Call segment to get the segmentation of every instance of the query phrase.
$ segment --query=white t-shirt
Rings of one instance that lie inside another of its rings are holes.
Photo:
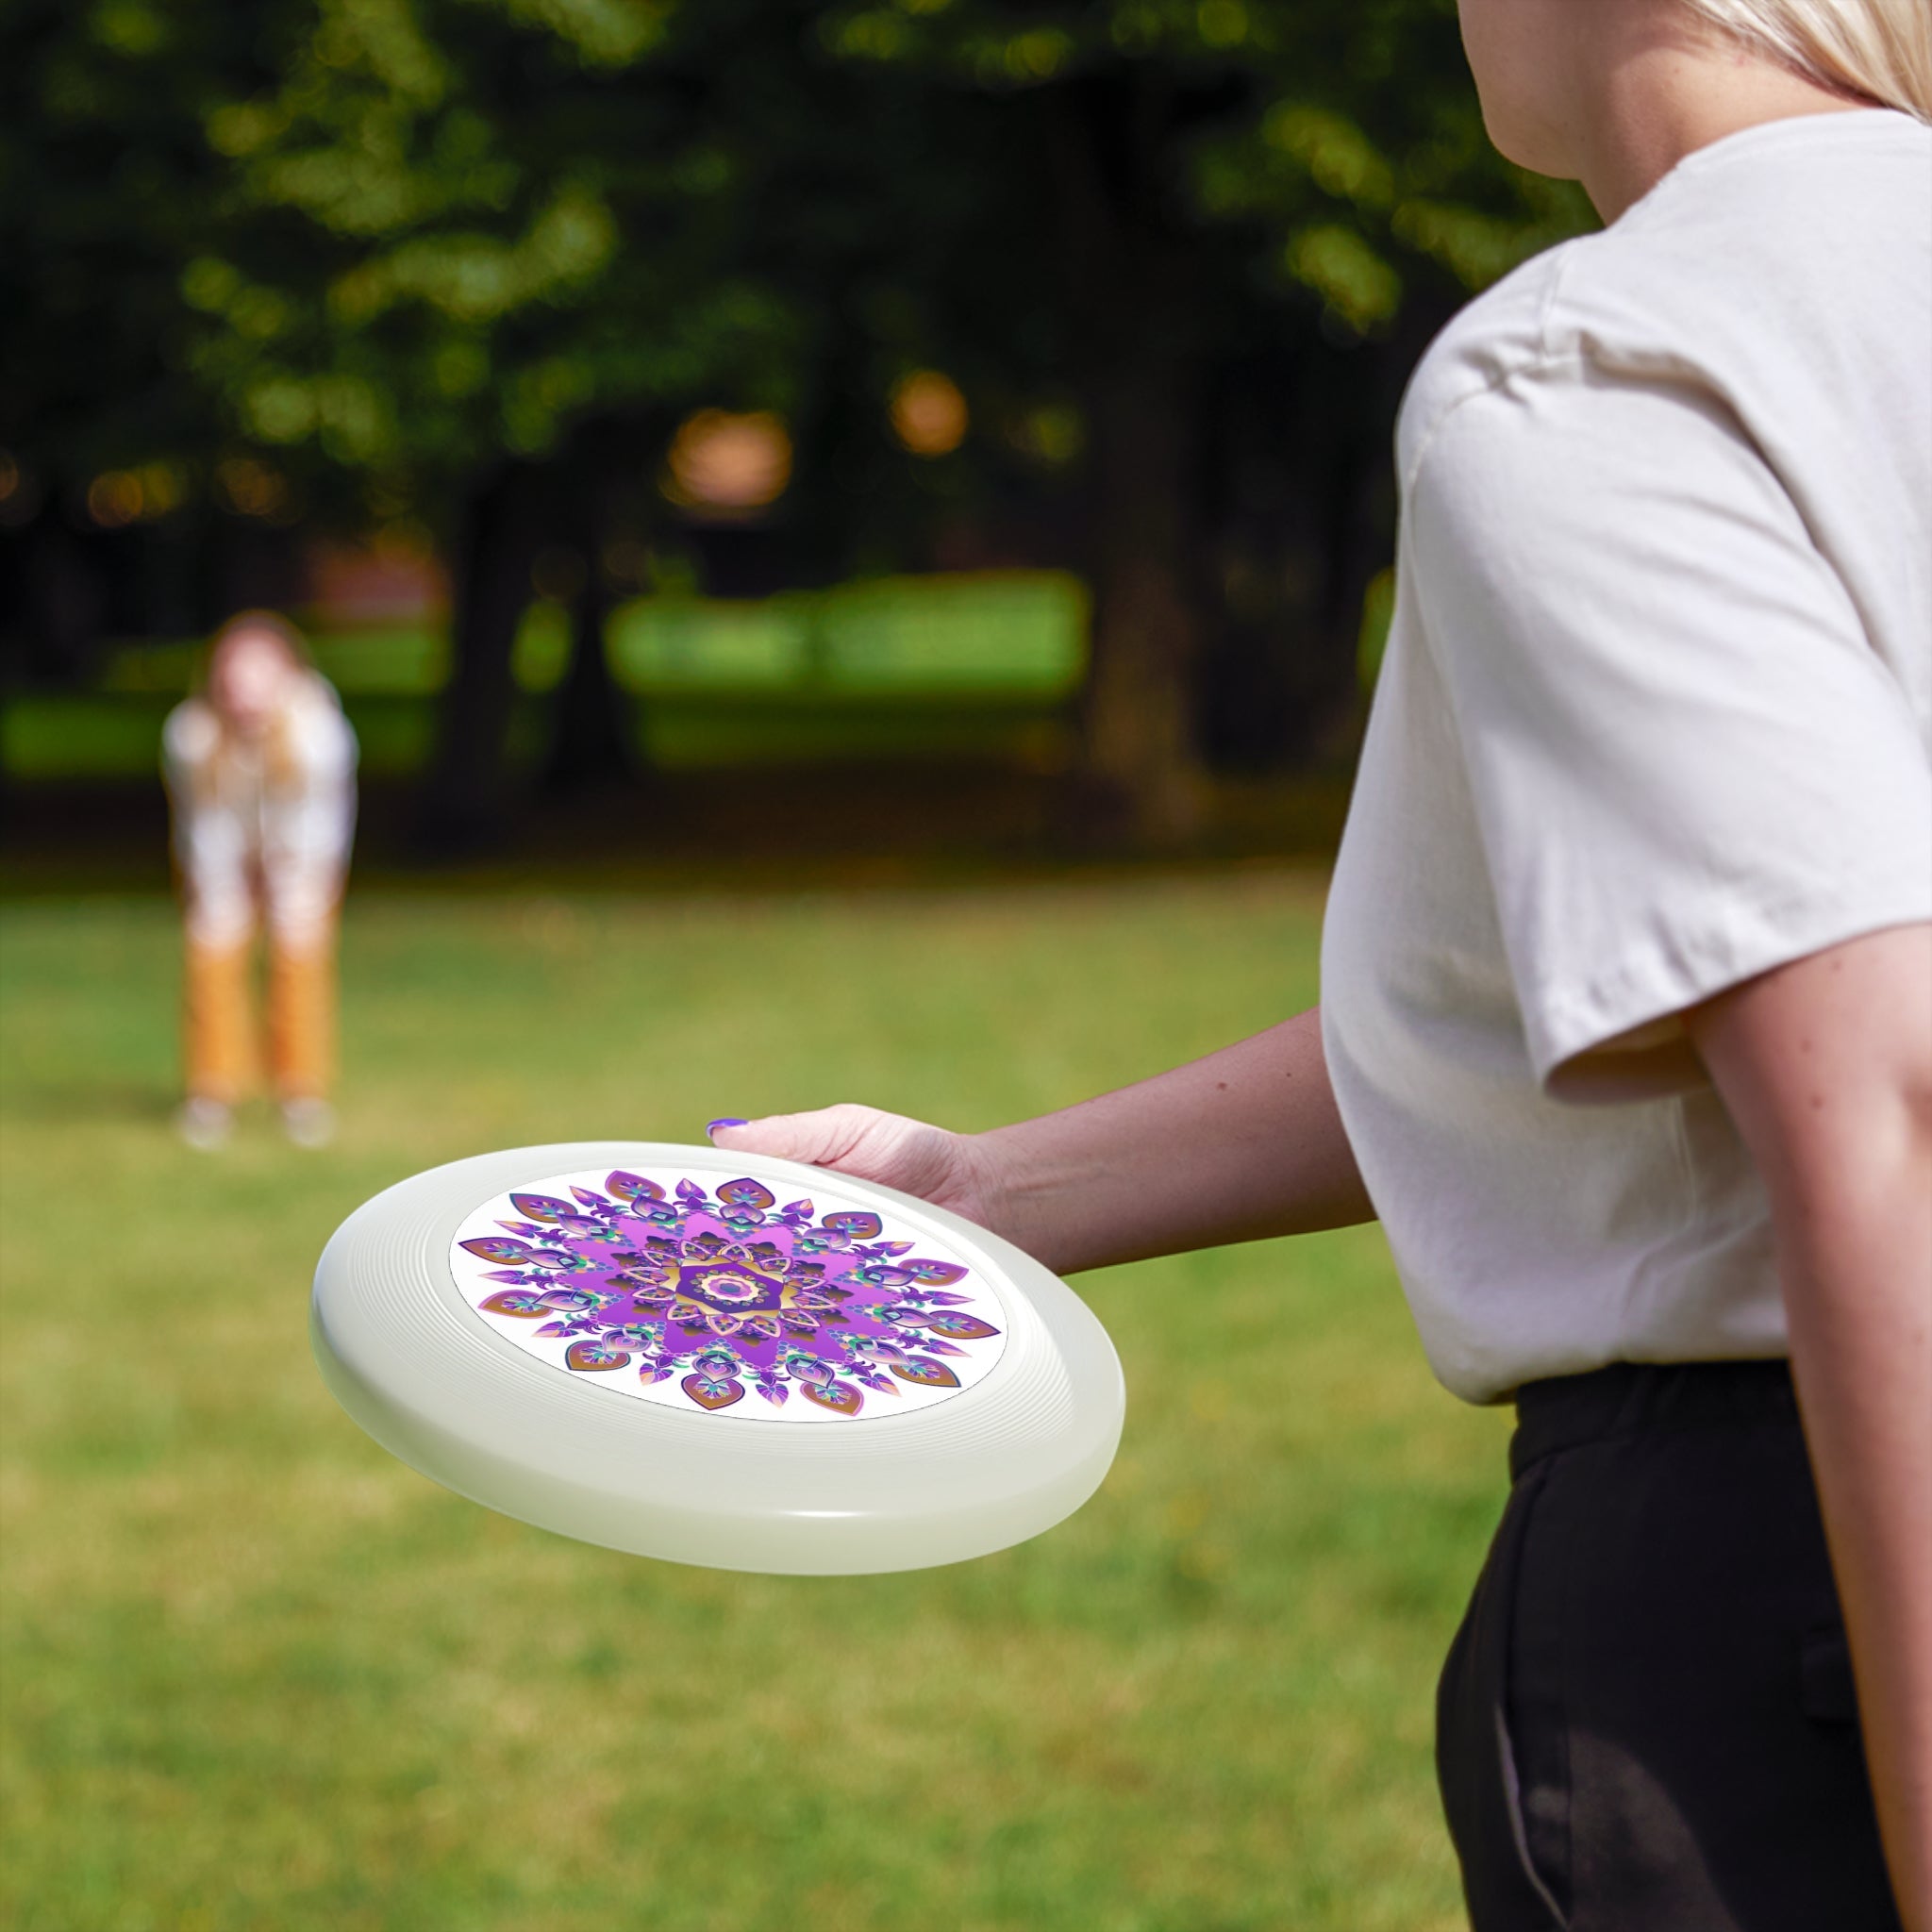
[[[170,712],[163,730],[163,769],[173,808],[175,855],[183,884],[189,934],[197,944],[224,948],[246,941],[256,929],[258,899],[276,944],[301,948],[322,937],[341,896],[354,829],[358,743],[332,687],[317,673],[305,675],[280,724],[279,758],[265,744],[224,743],[220,724],[205,698],[191,697]]]
[[[1437,1374],[1469,1400],[1499,1400],[1524,1381],[1611,1363],[1782,1356],[1787,1346],[1764,1194],[1751,1160],[1681,1031],[1682,1009],[1748,977],[1866,932],[1932,918],[1932,128],[1876,109],[1765,124],[1695,152],[1607,231],[1550,250],[1472,304],[1430,348],[1406,396],[1397,440],[1403,499],[1395,614],[1327,913],[1323,967],[1324,1041],[1339,1105]]]

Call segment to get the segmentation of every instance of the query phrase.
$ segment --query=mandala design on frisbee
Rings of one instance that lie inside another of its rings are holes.
[[[779,1207],[769,1189],[752,1178],[725,1180],[711,1192],[691,1176],[588,1172],[551,1177],[489,1201],[463,1222],[450,1253],[455,1280],[482,1321],[554,1367],[666,1407],[764,1421],[833,1423],[924,1407],[958,1394],[986,1376],[1005,1348],[1004,1314],[991,1291],[941,1242],[895,1239],[878,1212],[843,1207],[822,1213],[806,1198]]]

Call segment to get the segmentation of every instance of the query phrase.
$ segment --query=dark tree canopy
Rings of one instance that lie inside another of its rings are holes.
[[[1094,661],[1085,708],[1088,776],[1143,836],[1184,834],[1202,753],[1257,760],[1342,702],[1363,585],[1387,556],[1392,404],[1419,345],[1457,301],[1583,219],[1575,193],[1511,171],[1487,148],[1447,0],[906,0],[835,7],[800,0],[122,0],[83,11],[25,0],[8,23],[3,444],[69,525],[91,476],[158,464],[192,492],[256,476],[317,518],[418,522],[456,555],[458,660],[441,788],[452,825],[501,813],[501,774],[475,752],[502,731],[509,639],[538,549],[564,542],[586,558],[578,633],[594,639],[608,555],[682,545],[728,591],[752,550],[795,581],[929,563],[959,536],[1080,567],[1095,590]],[[795,445],[794,486],[754,541],[682,527],[656,486],[672,430],[696,408],[774,411]],[[916,369],[944,370],[970,404],[974,433],[941,459],[914,458],[891,437],[884,398]],[[579,723],[604,701],[585,668]]]

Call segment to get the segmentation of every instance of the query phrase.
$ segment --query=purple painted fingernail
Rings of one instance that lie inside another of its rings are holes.
[[[706,1129],[708,1137],[714,1135],[717,1129],[748,1124],[748,1120],[727,1117],[710,1121]]]

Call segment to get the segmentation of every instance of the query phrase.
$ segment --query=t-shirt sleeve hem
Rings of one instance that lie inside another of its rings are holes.
[[[1729,919],[1698,931],[1677,931],[1568,994],[1546,998],[1524,1015],[1533,1070],[1540,1087],[1554,1098],[1612,1097],[1602,1081],[1565,1081],[1577,1062],[1596,1057],[1607,1075],[1625,1042],[1650,1053],[1682,1039],[1681,1015],[1688,1009],[1754,977],[1838,944],[1896,927],[1932,922],[1932,876],[1922,882],[1895,879],[1860,893],[1856,905],[1732,908]]]

